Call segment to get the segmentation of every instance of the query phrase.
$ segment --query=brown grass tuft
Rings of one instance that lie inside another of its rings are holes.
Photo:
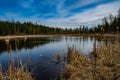
[[[24,67],[22,65],[16,68],[15,69],[14,62],[13,60],[9,66],[8,65],[8,69],[7,73],[3,73],[2,71],[2,67],[0,64],[0,80],[33,80],[32,76],[31,76],[30,72],[26,71],[28,70],[25,71]]]
[[[120,46],[119,42],[115,42],[114,44],[110,43],[109,42],[106,46],[104,43],[102,43],[99,45],[98,46],[94,45],[94,51],[91,53],[89,58],[82,54],[78,51],[73,48],[68,48],[68,49],[67,57],[68,63],[63,72],[63,76],[65,79],[66,80],[120,80]]]

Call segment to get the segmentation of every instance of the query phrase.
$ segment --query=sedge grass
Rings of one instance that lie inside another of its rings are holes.
[[[116,43],[109,43],[106,45],[103,43],[99,44],[101,45],[96,46],[95,45],[92,53],[90,53],[89,57],[87,57],[72,47],[69,47],[68,50],[67,57],[68,63],[63,71],[62,75],[64,79],[65,80],[120,80],[120,46],[119,42],[114,42]]]
[[[5,73],[2,72],[2,67],[0,64],[0,80],[33,80],[33,79],[30,72],[26,69],[24,67],[20,61],[20,66],[16,68],[14,64],[14,61],[13,61],[9,64],[7,72]]]

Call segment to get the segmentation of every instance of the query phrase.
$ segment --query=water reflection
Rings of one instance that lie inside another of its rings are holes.
[[[2,53],[10,50],[6,49],[9,48],[7,47],[11,45],[13,52],[16,48],[17,47],[19,47],[17,49],[19,50],[24,49],[32,49],[33,47],[41,45],[41,46],[46,44],[52,42],[52,40],[45,38],[27,38],[29,39],[24,40],[26,39],[13,39],[8,41],[4,40],[0,40],[0,53]],[[16,46],[16,45],[17,45],[17,46]]]
[[[114,39],[109,38],[111,39],[102,38],[102,39],[98,37],[94,38],[95,37],[85,37],[83,36],[79,37],[71,36],[73,37],[65,36],[56,36],[52,37],[38,37],[23,39],[13,39],[8,41],[2,40],[0,40],[0,61],[4,69],[3,68],[4,72],[6,70],[10,60],[13,59],[15,63],[15,66],[18,66],[20,60],[22,60],[22,63],[28,65],[29,70],[31,71],[33,75],[36,79],[37,80],[49,80],[54,79],[59,80],[60,78],[61,71],[62,71],[65,65],[63,59],[59,58],[58,54],[57,57],[58,61],[54,62],[56,53],[60,53],[60,56],[64,56],[67,52],[69,46],[75,46],[78,50],[86,55],[92,52],[93,48],[93,46],[94,42],[99,43],[97,42],[104,41],[107,45],[108,40],[114,41]]]

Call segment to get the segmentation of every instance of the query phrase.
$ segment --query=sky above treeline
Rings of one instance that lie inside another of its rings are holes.
[[[100,23],[102,18],[109,15],[110,14],[116,15],[117,12],[120,8],[120,0],[0,0],[0,20],[12,20],[16,21],[25,22],[23,21],[29,22],[46,25],[48,26],[55,27],[67,28],[70,27],[78,27],[81,25],[90,26],[88,27],[93,27],[99,23]]]

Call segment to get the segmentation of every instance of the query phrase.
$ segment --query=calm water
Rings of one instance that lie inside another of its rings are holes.
[[[3,67],[3,71],[6,71],[7,67],[10,62],[11,59],[13,59],[16,67],[20,59],[24,65],[29,65],[29,69],[32,73],[36,80],[50,80],[54,79],[59,80],[60,76],[61,73],[65,65],[65,63],[66,62],[62,61],[58,63],[54,62],[55,60],[55,55],[56,53],[60,53],[62,55],[66,54],[69,46],[75,46],[77,50],[78,50],[86,55],[88,55],[91,51],[92,53],[93,47],[93,43],[94,45],[95,38],[91,37],[77,37],[60,36],[52,37],[39,37],[29,38],[25,40],[26,39],[14,39],[9,41],[9,43],[4,40],[0,40],[0,63],[1,63]],[[97,43],[99,40],[100,39],[97,39]],[[107,42],[106,39],[105,41]]]

